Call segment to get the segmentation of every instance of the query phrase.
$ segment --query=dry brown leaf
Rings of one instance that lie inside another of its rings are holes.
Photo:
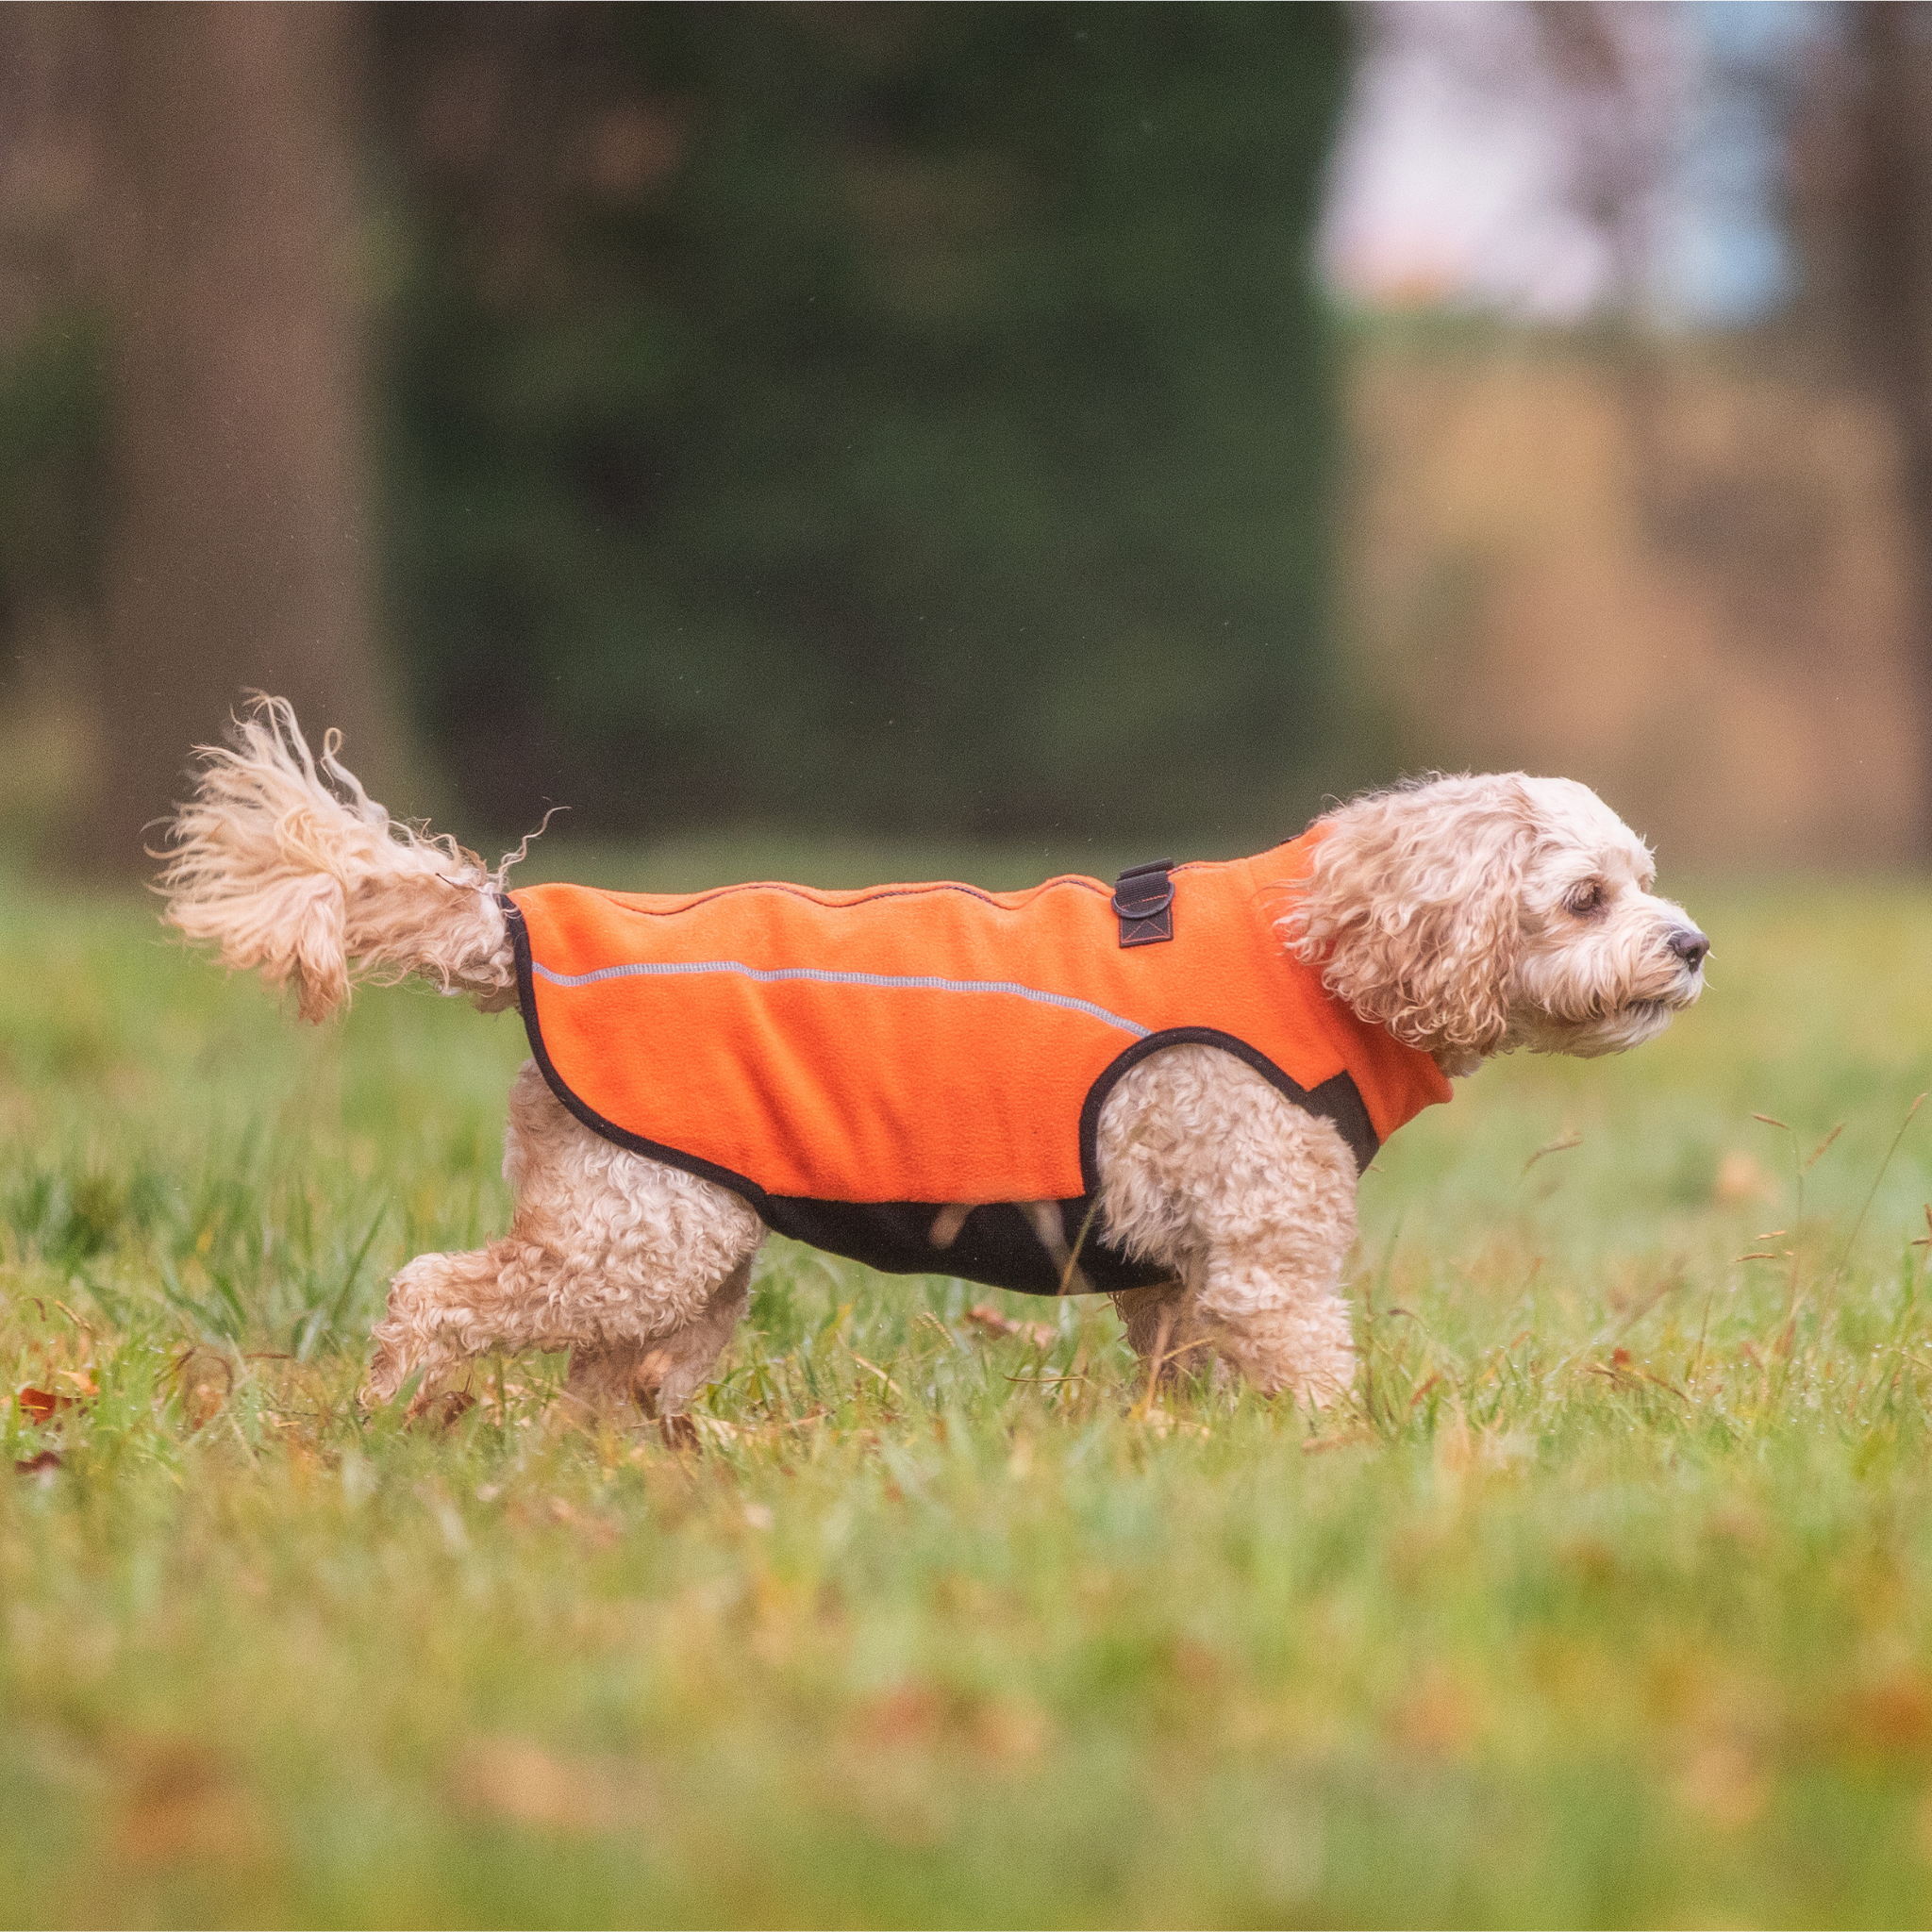
[[[45,1423],[60,1410],[74,1407],[78,1398],[34,1386],[22,1386],[16,1392],[16,1400],[23,1414],[34,1423]]]
[[[1677,1782],[1677,1794],[1684,1805],[1709,1824],[1725,1831],[1740,1830],[1754,1823],[1763,1810],[1771,1793],[1771,1778],[1739,1744],[1719,1741],[1703,1749],[1693,1757]]]
[[[1163,1438],[1174,1433],[1206,1439],[1211,1436],[1211,1430],[1206,1424],[1174,1415],[1166,1409],[1157,1407],[1148,1410],[1142,1419],[1145,1426]]]
[[[1017,1338],[1042,1351],[1051,1348],[1059,1337],[1059,1330],[1044,1323],[1016,1321],[1007,1316],[991,1304],[977,1304],[966,1310],[965,1320],[990,1337]]]
[[[947,1700],[935,1687],[918,1682],[906,1684],[862,1706],[856,1718],[856,1728],[864,1743],[874,1748],[891,1748],[927,1741],[942,1728],[947,1717]]]
[[[1391,1727],[1402,1745],[1419,1755],[1441,1757],[1459,1755],[1473,1742],[1480,1725],[1480,1714],[1470,1693],[1440,1667],[1431,1667],[1391,1715]]]
[[[220,1412],[233,1392],[235,1378],[233,1368],[225,1357],[210,1349],[190,1348],[178,1359],[175,1372],[180,1387],[183,1408],[191,1433],[197,1431]]]
[[[144,1866],[189,1860],[251,1861],[262,1857],[270,1849],[266,1822],[251,1794],[238,1786],[214,1756],[200,1745],[183,1740],[144,1740],[132,1750],[130,1774],[114,1839],[115,1851],[125,1860]]]
[[[48,1474],[63,1466],[61,1457],[56,1451],[42,1450],[31,1457],[16,1459],[14,1466],[17,1474],[29,1476]]]
[[[1776,1199],[1778,1188],[1756,1158],[1744,1150],[1735,1150],[1724,1155],[1719,1164],[1713,1189],[1715,1199],[1724,1206]]]
[[[1001,1698],[980,1707],[970,1719],[969,1735],[974,1748],[981,1756],[1003,1764],[1025,1763],[1039,1757],[1051,1740],[1052,1728],[1047,1716],[1027,1701],[1014,1698]]]
[[[1905,1674],[1864,1690],[1849,1700],[1842,1714],[1841,1726],[1848,1746],[1857,1751],[1887,1756],[1922,1757],[1932,1753],[1932,1681],[1917,1674]]]
[[[446,1391],[434,1393],[425,1398],[419,1396],[411,1405],[407,1425],[412,1429],[420,1425],[435,1428],[448,1429],[476,1404],[476,1396],[466,1391]]]
[[[563,1757],[522,1738],[494,1737],[475,1739],[458,1757],[450,1780],[455,1799],[463,1808],[530,1828],[570,1835],[586,1835],[644,1824],[654,1807],[649,1781],[641,1765],[621,1758]]]

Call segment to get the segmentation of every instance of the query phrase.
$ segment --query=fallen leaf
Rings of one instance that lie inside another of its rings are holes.
[[[50,1474],[62,1466],[61,1457],[56,1452],[51,1450],[42,1450],[31,1457],[16,1460],[14,1465],[17,1475],[42,1475]]]
[[[1008,1317],[991,1304],[978,1304],[968,1308],[964,1319],[991,1337],[1022,1339],[1034,1347],[1045,1351],[1060,1339],[1058,1328],[1043,1323],[1017,1321]]]
[[[1205,1424],[1186,1418],[1178,1417],[1167,1410],[1158,1407],[1148,1410],[1143,1419],[1145,1426],[1163,1438],[1173,1432],[1206,1439],[1211,1437],[1211,1429]]]
[[[1840,1720],[1847,1743],[1857,1750],[1887,1757],[1923,1757],[1932,1751],[1932,1682],[1916,1674],[1906,1674],[1867,1688],[1847,1701]]]
[[[22,1387],[17,1391],[16,1399],[22,1413],[36,1423],[44,1423],[58,1411],[75,1406],[76,1398],[30,1385]]]
[[[1713,1188],[1714,1197],[1723,1205],[1737,1205],[1776,1198],[1778,1190],[1759,1162],[1749,1152],[1735,1150],[1724,1156],[1719,1165]]]
[[[1003,1697],[977,1707],[967,1729],[973,1747],[981,1755],[1001,1763],[1023,1763],[1037,1757],[1051,1740],[1052,1729],[1047,1717],[1028,1701]]]
[[[161,1865],[189,1860],[232,1862],[259,1860],[272,1850],[267,1825],[254,1798],[234,1781],[218,1758],[195,1742],[146,1740],[131,1751],[127,1784],[113,1841],[118,1856],[138,1865]]]
[[[856,1715],[856,1725],[865,1744],[874,1748],[887,1748],[923,1742],[934,1736],[947,1723],[948,1700],[930,1685],[910,1682],[868,1702]]]
[[[641,1766],[614,1757],[578,1757],[557,1755],[527,1740],[499,1737],[475,1739],[458,1759],[451,1780],[457,1801],[463,1808],[528,1827],[569,1835],[593,1834],[645,1824],[653,1808],[651,1787]]]
[[[175,1372],[180,1388],[183,1408],[191,1434],[196,1431],[218,1414],[234,1391],[235,1374],[227,1358],[212,1349],[190,1348],[178,1359]]]
[[[1681,1801],[1707,1823],[1722,1830],[1740,1830],[1755,1822],[1764,1809],[1771,1792],[1771,1777],[1747,1752],[1736,1744],[1720,1742],[1706,1747],[1693,1757],[1677,1782],[1677,1793]]]
[[[476,1396],[465,1391],[445,1391],[431,1394],[426,1400],[420,1396],[411,1405],[407,1425],[412,1429],[419,1425],[448,1429],[476,1404]]]
[[[1457,1757],[1470,1746],[1479,1727],[1480,1714],[1468,1690],[1439,1667],[1430,1667],[1391,1715],[1391,1727],[1400,1743],[1418,1755],[1434,1757]]]

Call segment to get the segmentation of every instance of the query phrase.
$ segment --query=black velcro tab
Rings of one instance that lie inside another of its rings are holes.
[[[1120,946],[1125,948],[1170,941],[1174,938],[1172,858],[1126,868],[1119,874],[1111,905],[1119,917]]]

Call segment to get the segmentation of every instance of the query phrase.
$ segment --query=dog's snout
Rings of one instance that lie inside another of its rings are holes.
[[[1674,930],[1669,936],[1667,943],[1670,951],[1693,972],[1701,967],[1709,951],[1709,941],[1704,933],[1692,927],[1681,927]]]

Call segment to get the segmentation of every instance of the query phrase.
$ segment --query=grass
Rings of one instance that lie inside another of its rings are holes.
[[[1893,1139],[1932,1074],[1932,892],[1813,884],[1691,895],[1716,943],[1712,993],[1657,1045],[1613,1063],[1503,1062],[1395,1141],[1367,1177],[1354,1285],[1366,1365],[1352,1408],[1322,1419],[1223,1391],[1146,1407],[1108,1310],[888,1277],[774,1243],[693,1448],[563,1423],[558,1358],[484,1364],[472,1407],[442,1428],[356,1409],[358,1351],[389,1272],[418,1249],[473,1243],[504,1223],[497,1136],[520,1029],[417,992],[365,993],[342,1028],[298,1031],[261,991],[158,945],[147,908],[5,892],[0,902],[0,1338],[6,1384],[74,1401],[0,1400],[11,1480],[0,1486],[0,1916],[12,1923],[1923,1924],[1932,1903],[1932,1291],[1924,1283],[1932,1104]],[[1053,1337],[989,1336],[965,1311],[989,1300]]]

